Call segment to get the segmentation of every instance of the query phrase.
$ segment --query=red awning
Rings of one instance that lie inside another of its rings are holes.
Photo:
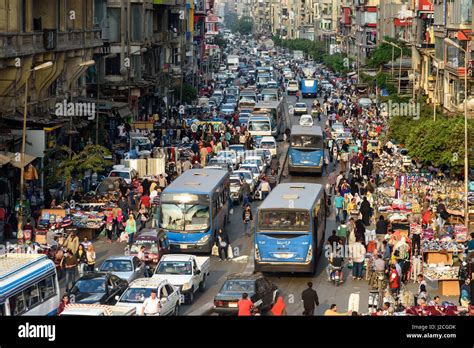
[[[418,5],[418,11],[427,12],[433,12],[434,10],[433,6],[433,2],[428,0],[419,0]]]
[[[458,31],[457,34],[457,39],[461,41],[469,41],[470,39],[466,34],[464,31]]]
[[[394,25],[397,26],[411,26],[412,24],[412,19],[401,19],[395,18],[394,21]]]

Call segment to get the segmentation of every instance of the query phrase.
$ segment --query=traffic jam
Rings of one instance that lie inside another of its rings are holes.
[[[5,291],[1,312],[5,315],[111,316],[274,315],[409,315],[410,303],[400,308],[408,292],[416,296],[418,284],[401,285],[406,269],[395,272],[384,254],[390,231],[375,232],[373,193],[381,176],[373,160],[398,151],[395,146],[382,144],[380,139],[386,124],[366,86],[315,63],[302,52],[278,47],[269,39],[225,32],[226,46],[222,50],[221,64],[207,83],[199,91],[199,99],[192,105],[181,106],[155,124],[154,131],[124,131],[134,144],[130,150],[138,159],[157,151],[162,171],[151,176],[142,176],[139,170],[126,165],[134,160],[131,152],[122,155],[128,162],[117,163],[97,186],[94,197],[74,197],[74,201],[55,202],[35,222],[36,238],[28,254],[15,254],[0,263],[2,288],[25,288],[11,296]],[[102,230],[99,236],[84,237],[74,225],[81,221],[89,228]],[[345,256],[336,255],[336,245],[341,250],[350,249]],[[392,276],[401,278],[394,288]],[[31,277],[31,285],[19,280]]]

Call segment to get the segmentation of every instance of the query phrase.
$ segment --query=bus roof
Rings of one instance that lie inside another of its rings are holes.
[[[288,209],[290,200],[292,202],[292,209],[298,209],[311,210],[323,191],[323,186],[319,184],[305,183],[280,183],[271,191],[269,195],[260,206],[259,209],[271,210],[272,209]]]
[[[163,194],[170,193],[182,193],[205,194],[209,194],[229,175],[227,171],[214,170],[210,170],[203,168],[205,169],[191,169],[186,171],[182,174],[168,186],[164,189]]]
[[[291,135],[312,135],[323,136],[321,127],[316,125],[310,126],[293,125],[291,129]]]
[[[6,298],[26,288],[33,283],[38,281],[49,275],[53,275],[55,272],[55,268],[54,263],[43,254],[8,253],[0,257],[0,303],[5,302]]]

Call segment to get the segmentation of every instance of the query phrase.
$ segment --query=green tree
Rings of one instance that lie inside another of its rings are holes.
[[[198,94],[197,89],[192,86],[192,85],[185,83],[183,85],[183,91],[181,103],[186,104],[191,104],[197,98]],[[174,88],[174,93],[175,99],[179,100],[180,96],[180,88],[179,86],[176,88]]]
[[[367,64],[368,68],[381,68],[385,64],[392,60],[392,49],[393,51],[395,61],[400,55],[400,50],[385,42],[381,42],[373,51]],[[384,40],[393,43],[402,48],[404,56],[411,56],[411,50],[406,47],[404,43],[390,37],[385,37]]]
[[[233,31],[236,29],[238,21],[238,17],[236,13],[234,12],[229,12],[225,14],[224,18],[224,22],[227,28]]]
[[[253,25],[253,21],[252,17],[247,16],[243,16],[237,21],[237,25],[236,26],[235,31],[238,32],[243,35],[248,35],[252,33]]]

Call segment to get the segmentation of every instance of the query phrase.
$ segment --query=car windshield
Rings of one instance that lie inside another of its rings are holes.
[[[94,279],[86,279],[80,280],[75,284],[73,290],[72,288],[72,293],[105,293],[106,291],[105,279],[103,278],[96,278]]]
[[[171,261],[161,261],[158,266],[156,272],[155,270],[155,274],[159,274],[180,275],[191,275],[192,273],[192,267],[191,262]]]
[[[221,292],[225,292],[230,293],[228,292],[243,293],[245,292],[250,293],[255,292],[255,282],[252,280],[228,280],[226,281],[225,281],[221,290]]]
[[[255,174],[259,174],[257,173],[259,172],[257,167],[256,166],[242,165],[241,168],[247,170],[248,170]]]
[[[144,246],[145,248],[145,252],[154,254],[158,253],[158,247],[156,243],[151,241],[136,241],[132,246],[130,250],[131,253],[137,253],[139,252],[141,247]]]
[[[313,124],[313,122],[312,118],[308,117],[303,117],[301,118],[300,119],[300,125],[304,125],[309,126]]]
[[[290,139],[291,141],[291,146],[297,148],[301,148],[322,149],[323,147],[323,142],[322,137],[318,136],[308,135],[292,135]]]
[[[240,173],[236,173],[244,180],[252,180],[252,175],[250,173],[246,172],[238,172]]]
[[[310,225],[310,221],[309,212],[307,211],[284,210],[278,211],[264,211],[260,210],[258,217],[258,231],[272,230],[281,231],[302,231],[306,232],[309,231]]]
[[[167,229],[179,231],[197,231],[208,230],[210,218],[209,211],[209,206],[200,204],[181,204],[163,203],[161,213],[161,227]]]
[[[297,108],[305,108],[307,107],[305,103],[296,103],[295,106]]]
[[[249,122],[249,128],[248,126],[249,131],[270,131],[271,129],[270,122],[268,121],[259,121],[251,120],[253,121]]]
[[[260,144],[260,148],[267,149],[272,149],[276,148],[276,144],[273,142],[267,142],[261,141]]]
[[[107,260],[100,266],[100,271],[109,272],[131,272],[133,269],[131,261],[127,260]]]
[[[264,94],[262,100],[265,101],[278,101],[278,96],[275,94]]]
[[[109,176],[110,177],[119,177],[125,179],[130,179],[130,173],[128,172],[112,171]]]
[[[145,299],[151,296],[151,291],[154,289],[150,288],[130,288],[126,290],[126,291],[122,296],[119,302],[126,303],[142,303],[146,300]]]

